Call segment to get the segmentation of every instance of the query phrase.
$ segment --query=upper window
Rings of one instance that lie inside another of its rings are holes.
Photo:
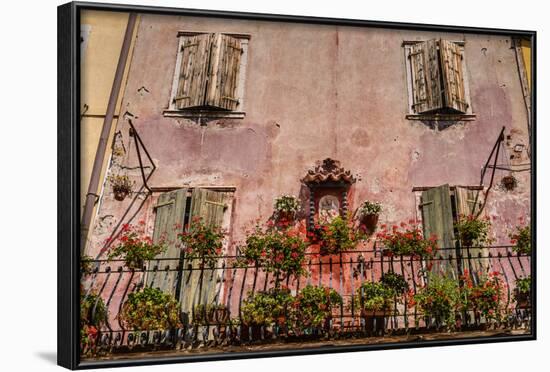
[[[465,70],[463,42],[454,42],[442,39],[432,39],[422,42],[404,42],[406,57],[407,75],[409,86],[409,114],[406,118],[415,119],[426,119],[461,120],[473,118],[469,96],[469,92]]]
[[[176,116],[237,117],[244,117],[243,104],[244,76],[248,35],[240,35],[217,33],[196,33],[180,32],[179,51],[176,64],[176,69],[169,108],[164,114]]]

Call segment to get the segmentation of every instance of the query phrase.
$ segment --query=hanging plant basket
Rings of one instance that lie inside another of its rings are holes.
[[[514,190],[517,186],[517,180],[513,175],[509,175],[507,176],[506,176],[501,179],[501,183],[504,188],[504,189],[509,191]]]
[[[363,225],[367,233],[372,234],[375,230],[379,220],[379,215],[377,214],[368,214],[366,215],[361,215],[360,221],[361,225]]]
[[[135,182],[129,179],[128,175],[112,175],[109,179],[111,185],[113,190],[115,200],[119,201],[123,201],[132,191]]]

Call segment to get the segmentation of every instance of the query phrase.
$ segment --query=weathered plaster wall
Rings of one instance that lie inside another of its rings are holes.
[[[258,218],[266,219],[271,215],[273,198],[282,193],[300,194],[301,186],[299,180],[316,161],[329,157],[336,159],[360,178],[353,188],[350,203],[352,209],[365,199],[379,200],[385,207],[380,222],[397,222],[417,214],[412,186],[435,186],[443,184],[478,185],[481,169],[503,125],[511,136],[510,147],[519,142],[527,144],[527,121],[514,53],[509,38],[481,35],[450,34],[250,21],[144,15],[141,20],[122,107],[127,113],[118,121],[119,141],[127,151],[114,159],[113,170],[120,166],[136,167],[137,161],[129,143],[127,119],[131,118],[159,168],[149,183],[155,186],[188,186],[215,185],[236,187],[233,221],[233,240],[241,240],[243,227]],[[163,112],[168,106],[176,59],[178,30],[249,33],[250,39],[244,102],[246,117],[241,120],[213,120],[202,126],[191,120],[165,117]],[[474,121],[458,123],[443,129],[435,129],[424,122],[406,120],[408,101],[403,40],[425,40],[434,37],[465,41],[465,54],[473,111],[477,116]],[[488,212],[510,220],[529,213],[529,172],[517,174],[520,186],[513,192],[492,190],[487,208]],[[131,201],[116,202],[106,194],[99,214],[110,222],[96,228],[96,252],[113,223],[118,222]],[[149,207],[155,200],[149,198],[141,212],[153,217]],[[525,151],[512,161],[518,163],[528,163]],[[497,171],[496,182],[506,173]],[[136,169],[130,171],[139,180]]]

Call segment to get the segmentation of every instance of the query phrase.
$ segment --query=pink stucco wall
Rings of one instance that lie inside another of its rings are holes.
[[[232,220],[231,241],[237,242],[243,239],[243,230],[256,219],[265,220],[272,214],[273,198],[284,193],[299,195],[301,191],[300,179],[315,162],[329,157],[338,160],[358,178],[350,195],[350,210],[366,199],[380,201],[384,208],[379,223],[393,223],[418,215],[413,186],[479,185],[480,172],[502,127],[507,126],[506,134],[511,136],[499,163],[504,165],[530,163],[525,151],[510,161],[511,148],[518,143],[528,145],[527,118],[514,51],[510,38],[501,36],[438,33],[238,20],[230,20],[152,15],[142,15],[122,105],[122,115],[118,122],[117,146],[123,145],[127,152],[113,158],[111,168],[114,172],[125,166],[140,185],[140,179],[135,152],[128,136],[128,118],[132,120],[158,167],[149,183],[153,186],[236,186]],[[163,116],[163,110],[168,107],[177,53],[177,30],[244,33],[250,34],[244,98],[245,119],[213,120],[202,126],[191,120]],[[444,129],[435,129],[420,121],[407,120],[408,98],[403,40],[426,40],[434,37],[465,41],[465,54],[472,108],[477,117],[473,121],[456,123]],[[498,243],[508,243],[507,231],[519,216],[529,216],[530,193],[529,172],[515,174],[519,181],[518,188],[509,193],[494,187],[488,199],[487,214],[499,216],[494,231]],[[130,199],[120,202],[114,201],[111,190],[106,186],[88,251],[95,255],[131,203]],[[139,210],[140,195],[127,216],[138,210],[136,220],[143,217],[151,224],[155,221],[151,206],[159,195],[148,198]],[[497,182],[507,173],[499,170],[494,178]]]

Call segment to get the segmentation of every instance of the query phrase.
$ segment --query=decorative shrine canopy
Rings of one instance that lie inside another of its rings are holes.
[[[328,183],[335,183],[349,186],[357,181],[350,170],[346,170],[340,165],[340,161],[329,158],[325,158],[322,162],[318,162],[313,168],[308,170],[307,174],[303,177],[301,181],[308,186],[313,186]]]

